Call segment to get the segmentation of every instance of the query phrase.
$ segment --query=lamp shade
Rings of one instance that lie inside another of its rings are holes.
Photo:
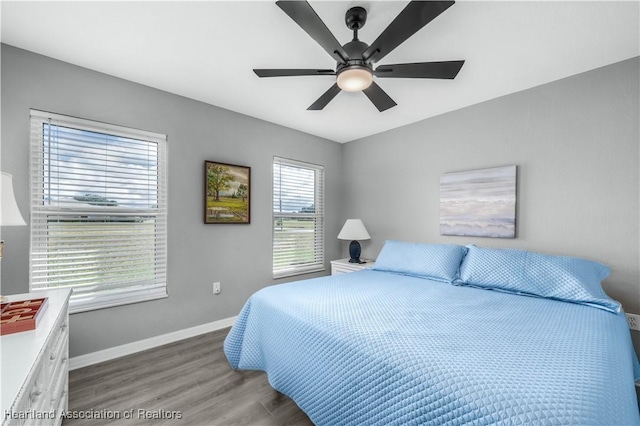
[[[360,219],[347,219],[343,227],[338,236],[338,239],[345,240],[367,240],[371,238],[365,227],[363,223]]]
[[[372,84],[373,76],[371,70],[365,67],[348,67],[338,72],[337,79],[337,85],[344,91],[354,92],[363,90],[367,88]]]
[[[16,202],[13,189],[12,179],[12,175],[4,172],[0,172],[0,226],[22,226],[27,225],[21,215]]]

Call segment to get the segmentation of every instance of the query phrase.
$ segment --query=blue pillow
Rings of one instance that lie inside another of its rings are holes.
[[[386,241],[372,269],[380,271],[386,271],[451,283],[456,279],[462,259],[466,251],[466,247],[450,244],[437,244],[411,243],[395,241]]]
[[[613,312],[620,312],[621,307],[620,303],[608,297],[601,286],[601,281],[610,274],[609,268],[599,263],[574,257],[548,255],[515,249],[498,249],[482,248],[470,245],[460,268],[460,277],[454,284],[467,285],[541,297],[589,305]]]

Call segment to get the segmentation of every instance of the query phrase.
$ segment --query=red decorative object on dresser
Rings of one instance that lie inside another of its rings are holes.
[[[0,335],[5,335],[35,329],[38,321],[42,314],[46,310],[48,298],[41,298],[37,299],[33,299],[0,304]]]

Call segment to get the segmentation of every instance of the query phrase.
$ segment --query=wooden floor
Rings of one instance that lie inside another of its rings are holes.
[[[313,424],[291,399],[276,391],[268,384],[265,373],[254,371],[232,371],[221,348],[229,329],[225,329],[70,372],[69,395],[69,411],[77,416],[108,417],[120,416],[120,419],[64,419],[64,426],[81,425],[307,425]]]

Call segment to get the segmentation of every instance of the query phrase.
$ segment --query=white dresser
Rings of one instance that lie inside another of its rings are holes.
[[[59,425],[62,421],[62,415],[68,408],[68,352],[69,338],[68,325],[69,321],[68,304],[71,290],[51,290],[8,296],[9,302],[47,297],[48,305],[39,320],[36,329],[7,335],[0,336],[1,407],[2,425]]]

